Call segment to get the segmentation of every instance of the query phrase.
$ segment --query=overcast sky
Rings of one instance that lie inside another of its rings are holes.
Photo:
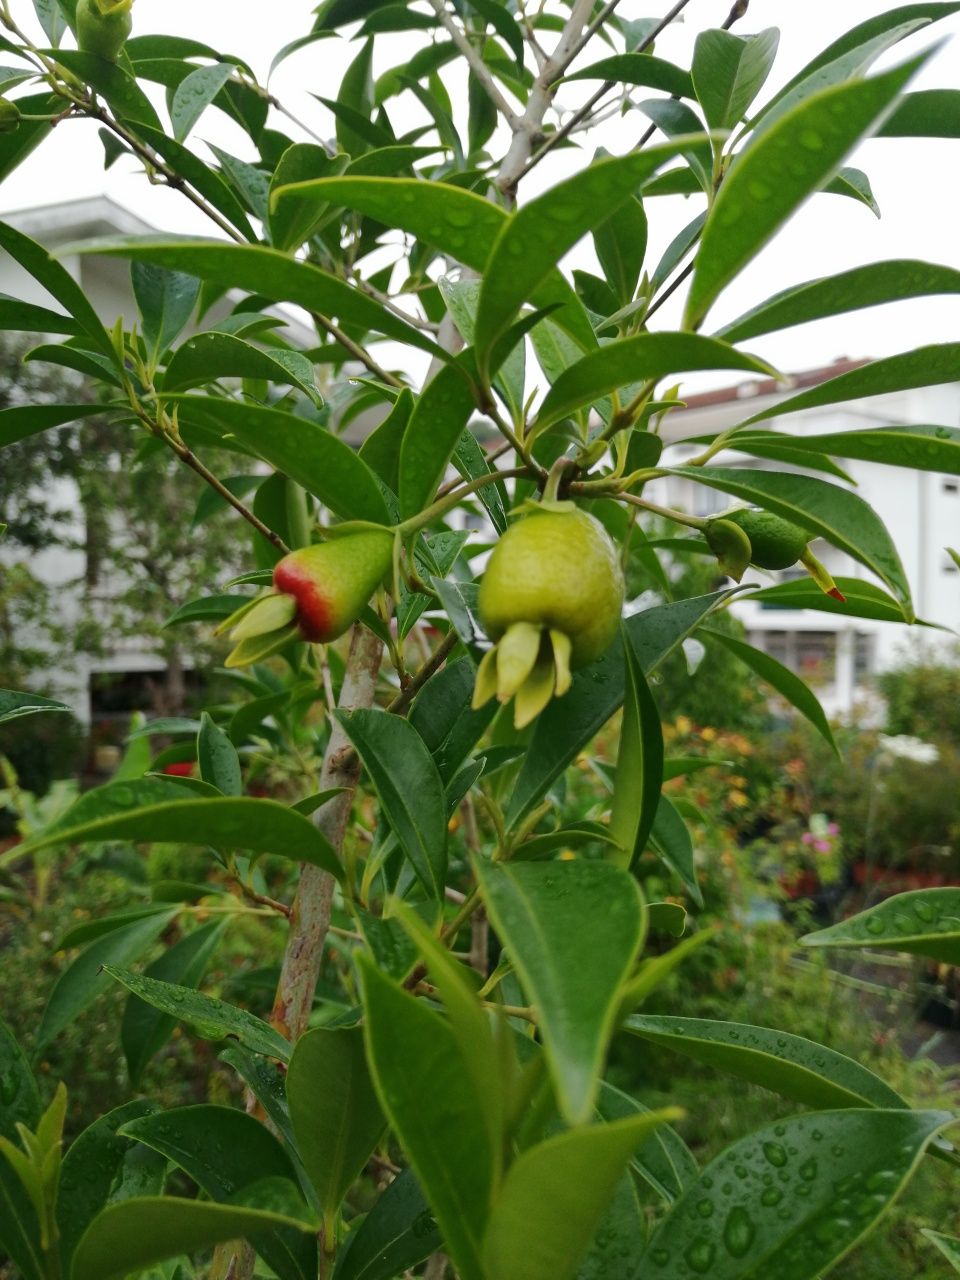
[[[725,291],[711,316],[708,331],[783,287],[865,261],[914,256],[960,268],[960,141],[877,140],[866,143],[851,162],[868,172],[883,216],[879,221],[860,202],[822,194],[804,206],[775,242]],[[125,159],[105,175],[95,126],[85,122],[66,122],[0,189],[0,207],[7,210],[105,193],[159,227],[175,232],[208,233],[208,223],[177,194],[149,185]],[[922,343],[960,339],[960,297],[911,301],[859,313],[757,340],[753,348],[785,370],[808,368],[843,356],[879,356]],[[315,3],[305,0],[135,0],[136,33],[169,32],[201,40],[246,59],[263,79],[275,49],[308,31]],[[751,0],[749,13],[735,29],[744,35],[774,25],[781,29],[780,53],[766,94],[844,30],[888,7],[864,0]],[[270,85],[274,92],[323,136],[333,135],[333,123],[325,108],[309,95],[333,96],[345,63],[357,49],[338,37],[307,47],[282,66]],[[950,37],[910,87],[957,87],[960,80],[960,14],[914,36],[877,65],[884,66],[945,37]],[[731,0],[692,0],[685,25],[676,25],[659,39],[657,53],[689,67],[692,39],[701,27],[721,24]],[[652,201],[650,270],[670,237],[697,211],[679,198]],[[194,132],[192,147],[208,138],[244,157],[251,155],[243,135],[217,111],[209,111]],[[573,150],[559,150],[530,179],[526,195],[574,170],[583,157]],[[636,112],[607,127],[602,141],[611,151],[626,150],[643,130],[646,121]],[[376,72],[409,55],[424,38],[383,39]],[[626,18],[650,17],[667,5],[623,1],[619,11]],[[411,128],[419,107],[392,107],[395,125]],[[15,14],[29,26],[30,0],[11,0]],[[679,316],[679,307],[662,309],[657,323],[668,328]],[[591,266],[589,248],[571,254],[571,261]],[[575,107],[581,97],[569,86],[560,102]]]

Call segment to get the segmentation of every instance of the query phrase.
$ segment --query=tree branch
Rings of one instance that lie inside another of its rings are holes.
[[[443,26],[468,63],[470,70],[477,82],[483,89],[495,107],[514,131],[519,127],[520,119],[501,92],[477,48],[472,44],[466,34],[447,11],[445,0],[430,0],[431,6]]]

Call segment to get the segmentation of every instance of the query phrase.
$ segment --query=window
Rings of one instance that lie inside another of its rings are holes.
[[[831,685],[835,679],[837,638],[835,632],[803,631],[762,631],[751,635],[751,642],[814,686]]]
[[[876,638],[874,634],[857,632],[854,637],[854,681],[858,684],[865,682],[873,673],[875,665],[875,646]]]
[[[956,495],[960,494],[960,481],[952,480],[942,480],[942,490],[943,494]]]

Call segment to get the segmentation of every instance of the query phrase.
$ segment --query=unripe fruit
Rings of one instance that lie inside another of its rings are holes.
[[[515,722],[520,728],[535,717],[554,694],[561,695],[570,687],[570,671],[598,659],[612,643],[619,625],[624,594],[624,582],[617,549],[601,525],[592,516],[567,503],[543,503],[542,510],[516,521],[497,543],[480,584],[478,602],[480,620],[495,645],[479,667],[473,705],[480,706],[495,694],[503,703],[516,696]]]
[[[760,568],[775,570],[785,569],[795,564],[802,557],[811,536],[809,531],[772,513],[763,510],[744,508],[723,514],[723,520],[738,526],[749,539],[751,546],[750,563]]]
[[[76,12],[76,26],[78,46],[82,52],[91,53],[112,62],[116,61],[132,30],[131,8],[134,0],[78,0]]]
[[[221,624],[217,631],[229,631],[237,645],[225,661],[228,668],[248,665],[279,651],[293,640],[300,639],[315,643],[327,643],[339,637],[355,622],[370,598],[389,574],[393,563],[394,534],[389,530],[371,529],[348,534],[291,552],[276,564],[273,574],[273,591],[243,606]]]
[[[10,134],[15,132],[19,127],[21,119],[21,112],[16,103],[4,97],[0,97],[0,135]]]

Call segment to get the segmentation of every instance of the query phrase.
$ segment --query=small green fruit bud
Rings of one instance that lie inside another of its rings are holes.
[[[11,134],[19,128],[22,113],[16,103],[4,97],[0,97],[0,134]]]

